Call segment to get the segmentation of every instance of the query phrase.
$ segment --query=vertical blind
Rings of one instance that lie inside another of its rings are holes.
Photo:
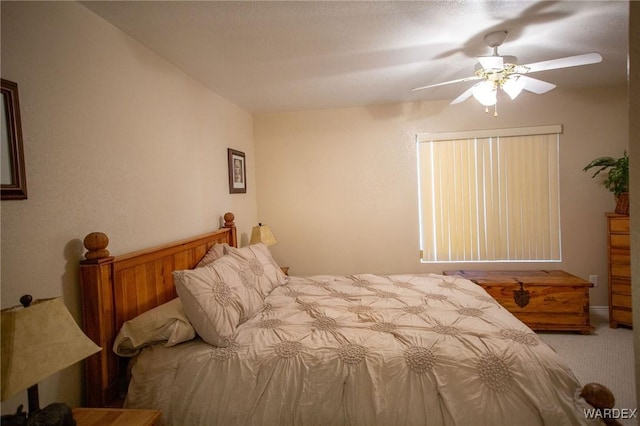
[[[420,134],[417,139],[420,210],[421,262],[529,261],[561,261],[558,155],[561,125],[526,128],[439,134]]]

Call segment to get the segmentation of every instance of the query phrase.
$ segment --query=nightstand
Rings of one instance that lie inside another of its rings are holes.
[[[73,411],[73,416],[76,422],[77,426],[154,426],[160,417],[162,411],[147,409],[127,409],[105,408],[75,408]]]

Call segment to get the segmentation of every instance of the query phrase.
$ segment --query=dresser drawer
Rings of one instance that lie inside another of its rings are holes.
[[[624,294],[631,295],[631,282],[630,278],[616,277],[612,277],[610,284],[610,291],[613,293]]]
[[[631,310],[619,309],[613,309],[611,313],[611,319],[616,322],[619,322],[628,325],[632,325],[633,323],[632,318],[632,314]]]
[[[617,248],[611,247],[609,251],[610,263],[623,263],[630,264],[630,248]]]
[[[612,248],[618,248],[629,249],[630,247],[630,238],[629,234],[611,234],[610,237],[610,244]]]
[[[614,232],[629,233],[629,222],[628,215],[624,217],[609,217],[609,223],[610,231]]]
[[[612,293],[612,306],[618,307],[622,307],[631,309],[632,304],[631,297],[630,295],[625,295]]]
[[[612,276],[612,281],[614,277],[622,277],[626,278],[631,277],[631,272],[630,263],[611,263],[610,266],[610,272]]]

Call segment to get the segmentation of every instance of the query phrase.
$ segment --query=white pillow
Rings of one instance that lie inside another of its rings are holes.
[[[242,274],[242,278],[249,283],[258,287],[264,298],[275,288],[288,282],[288,277],[275,262],[268,247],[262,243],[258,243],[241,248],[227,247],[226,253],[241,262],[244,262],[244,268]]]
[[[204,341],[215,346],[227,346],[228,342],[232,339],[238,325],[245,321],[263,308],[263,295],[259,288],[250,280],[245,277],[250,269],[247,262],[226,255],[221,258],[205,266],[191,270],[173,271],[173,277],[177,292],[184,305],[185,312],[196,331]]]
[[[195,332],[184,311],[182,303],[178,297],[171,301],[150,310],[124,323],[115,340],[112,351],[121,356],[130,357],[137,355],[143,347],[160,342],[166,342],[164,346],[173,346],[179,343],[191,340],[195,337]]]
[[[211,263],[220,258],[226,253],[226,248],[230,247],[226,242],[221,244],[215,244],[210,248],[202,259],[198,263],[195,267],[198,268],[206,265]]]

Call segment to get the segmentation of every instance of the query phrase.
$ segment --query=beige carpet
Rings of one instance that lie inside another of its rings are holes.
[[[620,327],[616,329],[609,328],[607,314],[605,310],[591,310],[591,321],[596,330],[590,335],[583,335],[575,333],[545,332],[539,332],[540,337],[556,351],[566,362],[583,385],[592,382],[596,382],[604,385],[611,389],[616,398],[616,408],[637,409],[635,386],[633,338],[633,333],[631,329]],[[621,421],[625,425],[635,425],[639,424],[637,420],[629,421]]]

